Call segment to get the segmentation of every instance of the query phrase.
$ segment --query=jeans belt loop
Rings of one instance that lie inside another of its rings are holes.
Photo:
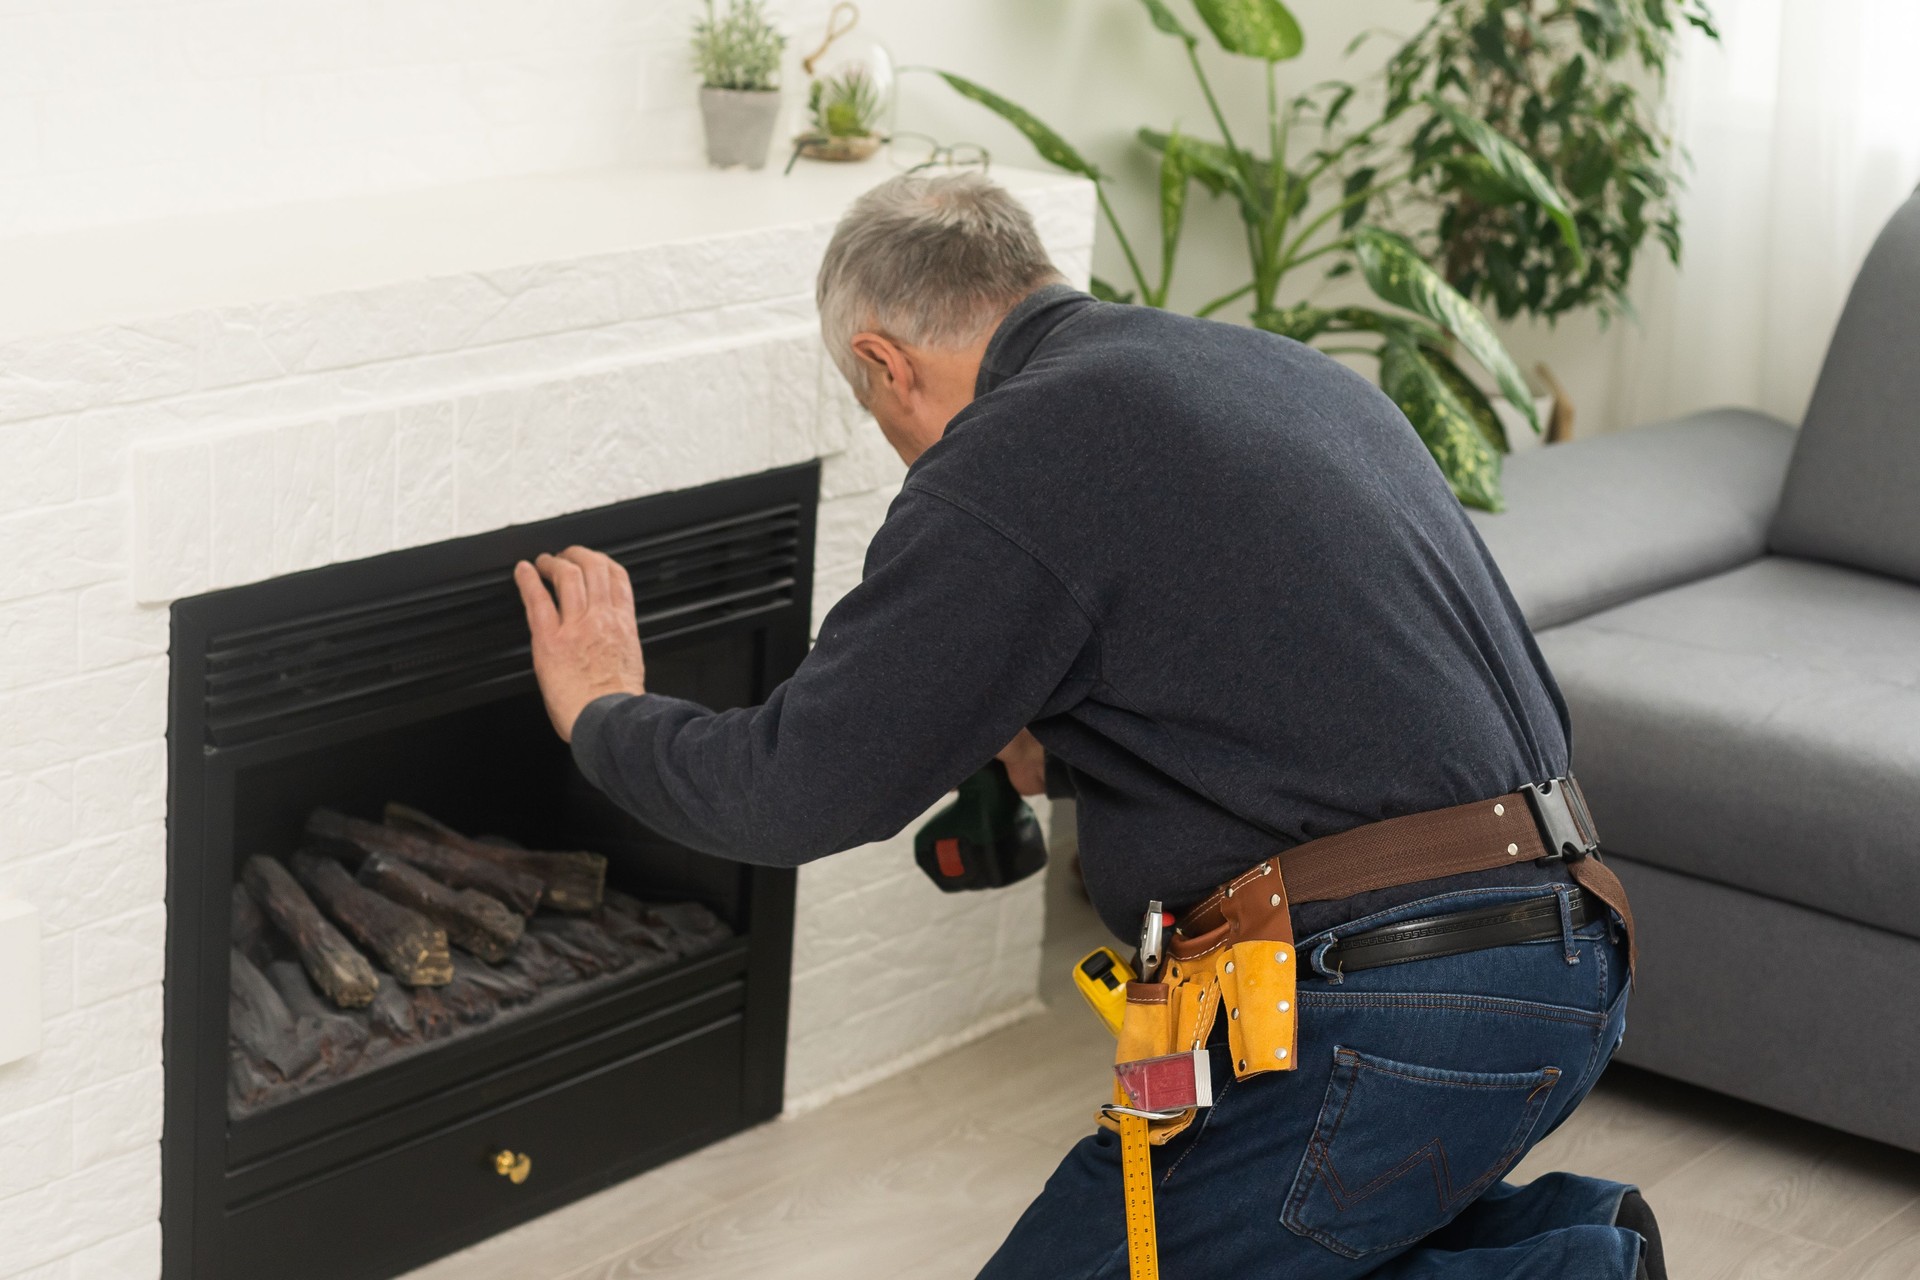
[[[1563,884],[1555,887],[1561,920],[1565,961],[1570,967],[1580,963],[1573,921],[1574,894],[1579,891],[1577,886]]]
[[[1313,971],[1332,985],[1340,985],[1344,980],[1344,974],[1340,969],[1327,963],[1327,953],[1341,941],[1336,933],[1331,935],[1319,944],[1314,950],[1310,960]]]

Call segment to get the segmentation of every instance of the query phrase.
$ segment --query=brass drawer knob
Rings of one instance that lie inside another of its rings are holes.
[[[496,1173],[507,1178],[515,1185],[523,1184],[531,1174],[531,1157],[523,1153],[516,1154],[510,1150],[501,1150],[493,1156],[493,1167]]]

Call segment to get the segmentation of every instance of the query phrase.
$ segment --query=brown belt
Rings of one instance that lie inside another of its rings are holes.
[[[1619,914],[1628,934],[1630,964],[1635,957],[1632,916],[1623,885],[1594,851],[1598,844],[1577,783],[1568,778],[1488,800],[1380,821],[1293,847],[1254,867],[1196,905],[1181,920],[1167,950],[1175,958],[1202,954],[1222,942],[1231,917],[1233,937],[1293,940],[1289,908],[1293,904],[1344,899],[1357,894],[1534,860],[1565,861],[1572,879]],[[1270,893],[1253,885],[1276,872],[1284,892]]]

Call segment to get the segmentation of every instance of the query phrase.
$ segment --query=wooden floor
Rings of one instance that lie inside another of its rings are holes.
[[[1048,1011],[823,1109],[743,1134],[413,1273],[403,1280],[610,1280],[654,1276],[688,1280],[899,1278],[961,1280],[974,1275],[1066,1149],[1089,1129],[1092,1102],[1105,1086],[1112,1043],[1062,981],[1047,982]],[[1660,1217],[1674,1280],[1909,1280],[1920,1275],[1920,1158],[1625,1068],[1615,1068],[1571,1120],[1530,1155],[1515,1181],[1558,1167],[1639,1184]],[[1057,885],[1049,903],[1048,979],[1063,976],[1072,957],[1102,940],[1089,908]]]

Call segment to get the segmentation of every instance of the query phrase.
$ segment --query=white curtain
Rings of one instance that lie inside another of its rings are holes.
[[[1920,182],[1920,0],[1717,0],[1722,45],[1690,37],[1673,78],[1676,127],[1694,162],[1683,206],[1685,249],[1680,271],[1646,270],[1639,298],[1643,324],[1622,342],[1620,392],[1626,421],[1648,422],[1715,405],[1746,405],[1798,423],[1850,282],[1883,222]]]

